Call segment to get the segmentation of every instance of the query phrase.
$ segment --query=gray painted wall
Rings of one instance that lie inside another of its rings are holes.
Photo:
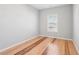
[[[73,38],[75,42],[75,45],[79,53],[79,4],[76,5],[74,5],[73,8],[73,10],[74,19],[73,24]]]
[[[5,5],[0,5],[0,49],[2,49],[10,46],[18,42],[22,41],[26,39],[34,36],[39,34],[38,28],[39,26],[38,24],[39,20],[38,22],[39,18],[38,15],[39,17],[39,12],[35,9],[27,5],[7,5],[3,4]]]
[[[73,30],[73,12],[72,5],[64,5],[64,6],[52,8],[46,9],[40,11],[40,33],[41,35],[54,36],[66,38],[70,38],[71,40],[73,31],[72,28]],[[58,22],[58,33],[57,34],[55,33],[51,33],[53,32],[49,33],[47,30],[47,16],[51,15],[55,15],[53,14],[57,14]]]

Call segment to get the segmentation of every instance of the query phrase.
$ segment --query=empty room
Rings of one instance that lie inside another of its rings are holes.
[[[79,53],[79,24],[78,25],[79,21],[79,4],[0,4],[0,55],[78,55]]]

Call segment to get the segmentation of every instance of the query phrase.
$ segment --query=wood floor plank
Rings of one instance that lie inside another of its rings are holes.
[[[21,44],[11,48],[4,51],[0,53],[2,55],[13,55],[22,50],[30,45],[43,38],[42,36],[39,36],[31,40],[25,42]]]
[[[22,55],[28,52],[34,48],[35,46],[39,44],[47,38],[48,37],[43,37],[43,38],[37,41],[31,45],[18,52],[14,55]]]
[[[72,40],[66,40],[58,38],[53,38],[47,37],[39,36],[31,40],[25,42],[16,46],[6,50],[0,53],[2,55],[78,55],[78,54]]]
[[[47,55],[48,49],[48,47],[47,47],[42,54],[43,55]],[[53,44],[54,43],[56,39],[57,38],[51,38],[51,40],[50,45],[52,41]]]
[[[65,40],[65,55],[70,55],[70,53],[68,45],[68,40]]]
[[[56,39],[53,43],[52,42],[48,48],[47,53],[47,55],[62,55],[66,52],[64,51],[65,49],[64,45],[65,47],[64,40]]]
[[[35,47],[30,51],[24,55],[41,55],[48,46],[50,44],[51,40],[52,39],[48,38]]]
[[[78,54],[72,41],[68,41],[68,42],[69,54],[72,55],[78,55]]]

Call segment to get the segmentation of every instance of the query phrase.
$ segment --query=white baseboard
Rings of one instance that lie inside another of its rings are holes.
[[[39,36],[49,37],[54,38],[58,38],[66,40],[72,40],[72,39],[60,37],[56,37],[45,35],[41,35]]]
[[[25,42],[35,38],[36,37],[40,36],[41,35],[36,35],[32,37],[31,37],[26,40],[24,40],[20,42],[19,42],[16,44],[14,44],[6,48],[0,50],[0,52],[2,52],[11,48],[21,44]]]

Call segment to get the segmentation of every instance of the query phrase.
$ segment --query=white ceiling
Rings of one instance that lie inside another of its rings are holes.
[[[30,4],[31,6],[40,10],[43,9],[56,7],[61,6],[66,4]]]

